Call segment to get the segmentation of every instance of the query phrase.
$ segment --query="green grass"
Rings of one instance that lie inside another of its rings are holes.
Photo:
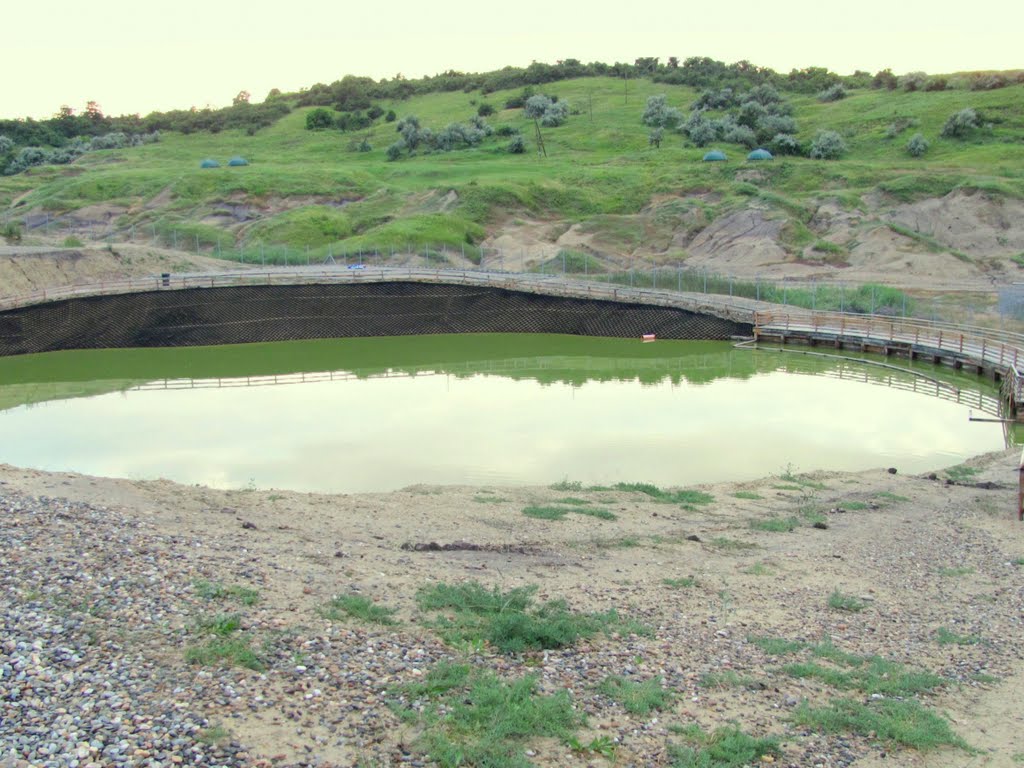
[[[606,521],[612,521],[617,519],[616,515],[607,509],[601,508],[581,506],[580,501],[570,501],[568,506],[543,506],[533,505],[525,507],[522,511],[524,515],[535,519],[550,520],[563,520],[570,514],[576,514],[595,518]],[[555,502],[564,505],[565,501]],[[582,504],[590,504],[590,502],[583,501]]]
[[[944,567],[939,569],[939,574],[944,577],[950,578],[954,578],[972,574],[976,571],[971,567]]]
[[[579,491],[583,490],[583,483],[579,481],[571,481],[567,479],[560,480],[562,481],[554,483],[549,486],[550,489],[560,491]]]
[[[755,492],[751,491],[738,491],[732,494],[734,498],[740,499],[751,500],[760,500],[764,497]]]
[[[1024,557],[1018,557],[1011,561],[1013,565],[1018,566],[1024,566]]]
[[[221,614],[211,617],[201,617],[196,624],[199,631],[207,634],[211,634],[222,637],[226,637],[239,629],[241,625],[240,615],[236,614]]]
[[[907,497],[889,492],[880,492],[875,494],[875,498],[885,501],[896,502],[905,502],[911,500]]]
[[[940,645],[958,645],[962,646],[969,645],[974,645],[981,642],[980,636],[976,635],[960,635],[949,630],[944,627],[940,627],[936,633],[936,642]]]
[[[970,750],[969,745],[951,729],[947,721],[924,707],[915,700],[878,699],[865,703],[839,698],[826,707],[813,708],[805,702],[794,711],[793,720],[797,725],[826,733],[853,733],[886,743],[890,743],[922,751],[927,751],[947,746]]]
[[[672,693],[663,687],[662,677],[655,677],[639,682],[618,675],[612,675],[607,677],[599,684],[598,691],[621,704],[626,711],[635,715],[644,716],[653,711],[664,709],[671,702],[673,697]]]
[[[800,521],[793,517],[784,518],[776,517],[755,520],[751,520],[749,524],[752,529],[769,532],[790,532],[799,527]]]
[[[497,587],[490,588],[473,581],[459,584],[440,583],[421,589],[417,594],[417,604],[422,611],[442,614],[430,623],[448,643],[486,643],[504,653],[517,653],[527,650],[560,648],[572,645],[579,639],[592,636],[599,632],[648,633],[647,629],[637,624],[620,618],[615,610],[602,613],[578,613],[571,611],[564,600],[551,600],[535,606],[533,599],[537,587],[522,587],[503,592]]]
[[[673,588],[689,588],[696,585],[696,579],[692,576],[686,576],[688,577],[676,578],[666,578],[662,580],[662,583]]]
[[[973,479],[979,472],[977,468],[967,466],[962,464],[945,469],[944,473],[949,479],[955,482],[967,482]]]
[[[942,678],[929,672],[913,669],[877,656],[859,658],[856,665],[836,666],[822,664],[815,662],[803,662],[788,664],[782,670],[787,674],[798,679],[815,679],[838,690],[858,690],[868,694],[880,694],[888,696],[913,696],[920,693],[932,691],[946,683]]]
[[[726,670],[718,672],[713,672],[702,675],[699,681],[700,685],[705,688],[727,689],[732,688],[748,688],[757,684],[757,679],[749,675],[742,675],[733,670]]]
[[[743,768],[760,763],[763,756],[781,757],[779,739],[768,737],[754,737],[733,726],[721,728],[710,734],[704,732],[698,727],[692,726],[683,730],[687,744],[670,746],[671,768]]]
[[[708,546],[716,550],[724,552],[741,552],[759,548],[757,544],[727,537],[716,537],[708,542]]]
[[[185,653],[185,661],[202,666],[213,666],[242,667],[254,670],[262,670],[264,667],[257,654],[251,646],[251,639],[244,635],[238,635],[231,637],[212,637],[205,644],[189,646]]]
[[[789,640],[782,638],[763,636],[748,636],[747,641],[759,648],[766,654],[770,656],[779,656],[788,655],[800,651],[807,645],[800,641]]]
[[[714,498],[711,494],[694,490],[679,490],[675,491],[663,490],[652,484],[646,483],[617,483],[614,488],[621,491],[640,493],[648,496],[660,503],[667,503],[691,505],[705,505],[713,502]]]
[[[867,607],[865,602],[853,596],[844,594],[840,590],[836,589],[830,595],[827,602],[829,608],[839,611],[853,613],[862,611]]]
[[[339,621],[347,618],[351,618],[367,623],[383,625],[392,625],[396,623],[394,616],[396,609],[384,607],[376,604],[370,599],[364,596],[351,594],[335,596],[325,605],[318,608],[318,613],[323,617],[331,621]]]
[[[231,736],[231,732],[227,729],[221,726],[211,726],[201,730],[198,736],[198,740],[203,743],[210,745],[216,745],[224,743],[230,740]]]
[[[761,576],[770,575],[773,573],[770,567],[764,563],[759,562],[753,564],[744,570],[744,573],[750,575]]]
[[[224,585],[218,582],[213,582],[206,580],[197,580],[192,584],[197,596],[210,600],[218,600],[225,599],[240,603],[245,606],[252,606],[259,602],[259,593],[256,589],[239,585]]]
[[[421,682],[399,689],[400,702],[398,706],[422,726],[422,734],[416,743],[416,747],[442,768],[455,768],[459,766],[486,766],[496,768],[524,768],[530,765],[524,753],[526,745],[537,739],[554,738],[568,744],[575,729],[583,723],[582,717],[574,710],[569,694],[563,690],[548,696],[537,693],[538,676],[532,675],[505,681],[491,672],[466,665],[441,662]],[[417,702],[425,704],[421,712],[408,706]]]

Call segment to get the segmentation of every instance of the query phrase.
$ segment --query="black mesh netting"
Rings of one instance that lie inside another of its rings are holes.
[[[736,335],[749,335],[752,326],[684,310],[608,301],[575,299],[516,292],[495,288],[398,282],[390,283],[242,287],[180,290],[73,299],[0,313],[0,354],[7,355],[66,349],[208,345],[321,338],[481,332],[552,333],[613,337],[637,337],[649,333],[671,339],[726,339]]]

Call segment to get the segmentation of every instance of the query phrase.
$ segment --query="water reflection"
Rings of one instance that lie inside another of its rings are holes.
[[[0,360],[0,462],[110,476],[160,477],[221,487],[260,486],[332,491],[388,490],[416,483],[467,484],[547,483],[565,477],[591,483],[643,480],[668,485],[760,477],[787,467],[850,469],[892,465],[907,473],[944,466],[1005,445],[1001,426],[967,422],[967,413],[993,407],[995,391],[983,381],[918,366],[927,376],[807,355],[739,350],[722,343],[613,340],[572,337],[478,335],[320,341],[216,348],[62,353]]]

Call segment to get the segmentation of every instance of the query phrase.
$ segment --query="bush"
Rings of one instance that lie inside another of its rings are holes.
[[[523,154],[526,150],[525,140],[522,135],[516,135],[513,136],[507,147],[507,152],[514,154]]]
[[[822,102],[834,102],[846,98],[847,92],[845,88],[840,84],[836,84],[827,89],[822,91],[817,94],[817,99]]]
[[[997,73],[992,74],[976,75],[970,79],[969,84],[970,91],[982,91],[998,89],[1010,85],[1010,81],[1004,75]]]
[[[386,151],[386,156],[388,161],[394,161],[399,159],[406,148],[405,142],[400,139],[389,146]]]
[[[372,151],[372,146],[368,140],[365,137],[357,146],[357,151],[363,153]]]
[[[764,119],[768,117],[768,111],[763,105],[755,101],[747,101],[742,104],[735,121],[741,125],[754,129]]]
[[[975,110],[971,108],[965,108],[950,116],[945,123],[941,131],[941,136],[947,138],[954,138],[963,139],[970,135],[973,131],[979,127],[979,119]]]
[[[321,130],[333,127],[335,123],[333,111],[322,107],[314,109],[306,115],[306,130]]]
[[[477,115],[481,118],[490,116],[495,114],[496,110],[494,106],[488,103],[481,103],[478,107],[477,111]]]
[[[514,126],[505,124],[500,126],[495,130],[495,134],[500,137],[511,137],[520,134],[520,130]]]
[[[395,122],[397,116],[394,110],[389,110],[385,116],[385,122],[390,123]]]
[[[795,120],[791,116],[777,115],[768,115],[757,124],[756,129],[760,136],[769,138],[779,134],[793,134],[797,133],[797,125]]]
[[[757,139],[753,130],[745,125],[735,125],[723,135],[723,140],[729,143],[741,144],[749,149],[753,149],[757,144]]]
[[[900,87],[907,92],[924,91],[929,78],[926,73],[918,71],[909,73],[900,77],[898,82]]]
[[[769,143],[770,148],[775,154],[782,155],[797,155],[801,154],[801,148],[799,143],[794,136],[784,133],[780,133],[775,135]]]
[[[668,106],[666,96],[662,94],[648,97],[645,108],[641,118],[644,125],[655,129],[668,127],[673,128],[677,127],[682,120],[682,113],[676,108]]]
[[[664,129],[659,127],[651,130],[648,137],[649,142],[649,146],[653,146],[659,149],[663,137]]]
[[[836,159],[846,152],[847,147],[843,139],[837,132],[828,130],[821,130],[817,134],[812,142],[810,147],[809,156],[814,159]]]
[[[0,154],[4,154],[8,153],[12,151],[15,145],[13,140],[8,137],[4,135],[0,135]]]
[[[383,109],[377,105],[373,105],[367,112],[367,117],[371,120],[376,120],[385,114]]]
[[[926,153],[930,146],[928,142],[921,133],[916,133],[907,143],[906,148],[907,152],[913,157],[921,157]]]

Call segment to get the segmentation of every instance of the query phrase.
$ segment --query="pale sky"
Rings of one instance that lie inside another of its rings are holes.
[[[205,106],[225,106],[243,88],[260,102],[271,88],[293,90],[353,74],[387,79],[399,73],[411,78],[452,70],[475,72],[573,57],[582,61],[631,61],[640,56],[676,57],[707,56],[728,62],[744,59],[782,71],[820,65],[842,74],[891,68],[897,74],[915,70],[939,73],[968,70],[1024,68],[1024,4],[1017,0],[996,0],[976,5],[945,0],[863,0],[853,3],[829,3],[818,0],[732,0],[723,3],[652,0],[635,4],[572,0],[432,1],[397,0],[360,2],[296,0],[271,6],[249,0],[179,0],[174,3],[147,3],[136,0],[53,0],[10,3],[4,8],[0,52],[0,117],[49,117],[64,103],[79,112],[94,99],[108,115]]]

